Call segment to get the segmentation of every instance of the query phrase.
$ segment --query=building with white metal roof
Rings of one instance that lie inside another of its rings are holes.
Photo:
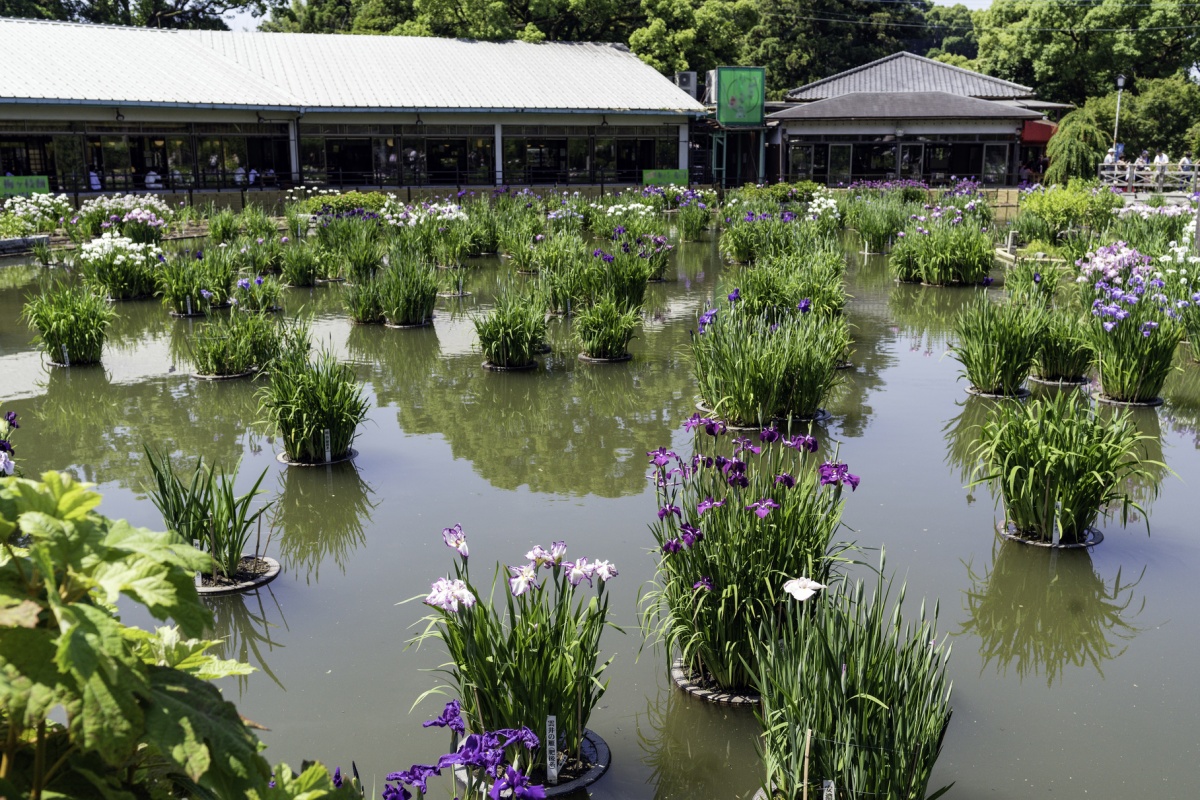
[[[687,168],[687,123],[705,108],[619,44],[494,42],[411,37],[187,31],[0,19],[0,40],[13,44],[0,50],[0,173],[51,175],[54,188],[117,189],[241,186],[298,182],[356,185],[636,182],[644,169]]]

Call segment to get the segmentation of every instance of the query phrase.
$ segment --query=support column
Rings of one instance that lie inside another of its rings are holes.
[[[288,122],[289,156],[291,174],[293,183],[297,185],[301,184],[302,178],[300,166],[298,134],[298,127],[299,121],[296,119]]]
[[[502,185],[504,180],[503,171],[503,146],[502,127],[501,123],[494,123],[494,166],[495,176],[494,183],[498,186]]]
[[[689,124],[685,123],[679,125],[678,169],[686,171],[689,169],[689,146],[690,142],[689,135]]]
[[[765,128],[759,131],[759,150],[757,183],[762,185],[765,181],[765,167],[766,141],[767,131]]]

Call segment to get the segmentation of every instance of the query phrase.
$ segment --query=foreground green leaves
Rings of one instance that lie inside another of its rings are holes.
[[[95,513],[101,497],[67,475],[49,472],[39,481],[14,478],[0,479],[0,736],[4,747],[0,770],[0,797],[121,798],[191,796],[234,798],[331,796],[335,791],[323,767],[292,781],[289,775],[285,788],[268,791],[271,769],[259,753],[262,745],[208,679],[251,672],[250,666],[218,659],[205,653],[215,642],[197,639],[211,620],[194,589],[194,573],[207,567],[210,559],[173,533],[152,532]],[[162,627],[151,633],[123,625],[116,615],[116,601],[122,596],[145,607],[155,619],[173,621],[178,627]]]

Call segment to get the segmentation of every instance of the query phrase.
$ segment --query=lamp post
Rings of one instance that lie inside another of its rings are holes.
[[[1122,94],[1126,79],[1123,74],[1119,74],[1116,79],[1116,83],[1118,90],[1118,96],[1116,108],[1116,112],[1114,126],[1113,145],[1116,149],[1119,127],[1119,119]]]

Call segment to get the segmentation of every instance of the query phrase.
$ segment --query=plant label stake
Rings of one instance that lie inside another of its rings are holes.
[[[808,800],[808,781],[809,759],[812,729],[806,729],[804,751],[803,763],[802,790],[803,800]]]
[[[556,716],[550,714],[546,721],[546,737],[547,781],[552,785],[556,785],[558,781],[558,774],[559,770],[557,744],[557,727]]]
[[[188,316],[191,316],[193,312],[192,299],[189,295],[186,299],[186,311]]]
[[[834,782],[831,780],[823,780],[823,796],[822,800],[836,800],[837,796],[836,788]]]
[[[324,429],[323,433],[324,435],[324,440],[325,460],[328,464],[332,459],[331,454],[331,434],[329,429]]]
[[[63,360],[63,365],[69,368],[70,363],[67,345],[61,344],[61,349]]]

